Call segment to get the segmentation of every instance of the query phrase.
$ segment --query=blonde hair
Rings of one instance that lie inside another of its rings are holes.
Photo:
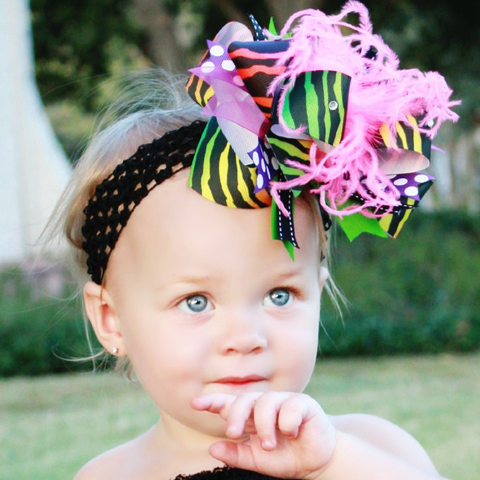
[[[185,90],[186,78],[178,75],[173,76],[161,70],[153,69],[129,77],[126,87],[116,102],[105,111],[101,121],[97,127],[87,148],[76,164],[70,181],[59,201],[56,210],[47,227],[47,237],[50,241],[62,237],[67,239],[68,247],[67,260],[80,288],[90,280],[86,266],[87,255],[82,248],[83,240],[82,227],[85,221],[84,209],[94,193],[96,186],[109,176],[117,165],[134,154],[140,145],[149,143],[169,132],[203,118],[200,109],[187,95]],[[325,235],[319,205],[310,194],[302,194],[314,215],[318,227],[319,235],[318,241],[323,265],[327,265],[328,249],[328,241]],[[126,356],[117,359],[116,370],[131,378],[132,368]],[[325,287],[337,306],[338,291],[330,278]],[[95,353],[91,350],[91,356],[80,360],[94,359],[103,355],[105,350]],[[88,319],[84,311],[88,341]]]

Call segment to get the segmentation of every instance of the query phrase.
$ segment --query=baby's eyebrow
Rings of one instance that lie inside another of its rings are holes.
[[[213,275],[197,274],[181,274],[177,276],[174,276],[168,280],[168,286],[173,286],[179,284],[197,285],[200,284],[211,284],[222,281],[219,277]],[[158,287],[162,289],[162,286]]]
[[[303,268],[296,268],[294,269],[275,272],[272,273],[272,279],[274,279],[280,281],[284,281],[294,279],[302,276],[303,272]]]

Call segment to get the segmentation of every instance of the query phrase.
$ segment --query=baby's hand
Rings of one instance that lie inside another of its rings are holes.
[[[249,443],[238,443],[226,441],[217,442],[210,447],[210,454],[217,459],[231,466],[254,471],[267,475],[283,478],[316,479],[332,457],[336,444],[336,430],[318,403],[310,397],[304,394],[282,392],[246,393],[238,396],[220,393],[202,395],[193,399],[191,404],[196,410],[207,411],[218,414],[227,422],[226,436],[235,441],[249,433]]]

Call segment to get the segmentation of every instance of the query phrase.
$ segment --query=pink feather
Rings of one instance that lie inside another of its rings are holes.
[[[294,134],[303,133],[304,127],[293,130],[288,127],[280,114],[283,110],[286,94],[300,74],[310,71],[337,71],[351,77],[350,89],[344,135],[341,143],[324,156],[312,142],[309,167],[289,160],[288,164],[304,171],[304,175],[290,181],[272,183],[271,194],[285,215],[286,210],[279,200],[278,191],[307,184],[313,180],[321,185],[312,191],[319,194],[322,206],[329,213],[340,217],[361,211],[366,216],[382,216],[386,211],[376,212],[380,205],[388,210],[398,205],[399,192],[379,167],[379,159],[375,145],[380,126],[386,123],[394,136],[397,122],[409,123],[408,116],[423,117],[418,128],[432,139],[444,121],[457,121],[459,116],[450,109],[461,102],[450,100],[451,90],[438,72],[423,73],[416,69],[400,70],[398,57],[383,41],[381,37],[372,33],[372,27],[367,8],[359,1],[348,1],[339,14],[329,16],[318,10],[311,9],[298,12],[290,17],[281,32],[281,38],[291,31],[293,35],[288,49],[279,60],[278,64],[288,64],[288,69],[271,83],[268,93],[272,94],[279,88],[278,116],[282,127]],[[338,210],[351,196],[358,194],[365,200],[364,204]],[[347,22],[345,16],[357,13],[359,20],[358,26]],[[373,47],[377,53],[373,60],[364,56]],[[341,32],[346,28],[352,32],[347,36]]]

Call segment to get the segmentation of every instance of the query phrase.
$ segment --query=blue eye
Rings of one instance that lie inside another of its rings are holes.
[[[283,307],[288,305],[293,299],[293,295],[286,289],[274,289],[266,295],[264,300],[264,304],[268,306]]]
[[[201,313],[206,311],[211,306],[209,300],[203,295],[196,294],[198,295],[193,295],[183,300],[178,306],[180,310],[186,313]]]

